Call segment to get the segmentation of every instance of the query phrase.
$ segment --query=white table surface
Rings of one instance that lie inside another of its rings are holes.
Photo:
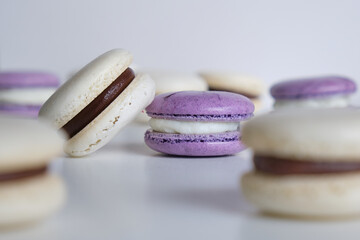
[[[21,229],[14,229],[0,232],[0,239],[16,240],[21,239],[51,240],[60,239],[74,240],[87,239],[122,239],[126,240],[149,239],[188,239],[205,240],[220,239],[229,240],[238,239],[360,239],[360,220],[330,221],[325,222],[278,218],[261,215],[245,201],[239,188],[239,181],[241,174],[251,168],[250,154],[248,150],[236,156],[205,158],[169,157],[154,152],[146,147],[143,141],[143,134],[148,127],[134,124],[126,128],[105,147],[92,155],[84,158],[59,158],[52,165],[53,172],[62,176],[67,186],[68,195],[66,204],[60,212],[51,218],[41,223]]]

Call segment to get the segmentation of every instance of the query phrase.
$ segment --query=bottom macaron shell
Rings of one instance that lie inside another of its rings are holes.
[[[35,177],[30,177],[25,179],[9,181],[0,183],[0,228],[13,227],[26,224],[30,224],[49,216],[60,208],[64,202],[66,193],[63,181],[58,176],[47,174]]]
[[[318,174],[278,176],[256,172],[249,172],[242,177],[241,184],[242,191],[246,199],[257,207],[263,212],[283,216],[313,218],[326,218],[345,217],[360,216],[360,172],[351,173],[327,174]]]
[[[241,141],[241,133],[237,131],[223,133],[211,134],[172,134],[155,132],[149,129],[145,134],[145,143],[152,149],[159,152],[172,155],[189,156],[216,156],[229,155],[237,153],[245,149],[246,147]]]
[[[37,117],[41,106],[31,105],[24,105],[6,104],[0,104],[0,114],[17,116],[30,117]]]

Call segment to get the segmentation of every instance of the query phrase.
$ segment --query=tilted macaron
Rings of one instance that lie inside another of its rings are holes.
[[[208,90],[208,85],[204,79],[199,76],[195,74],[178,72],[166,71],[146,71],[151,77],[154,81],[156,86],[156,95],[169,92],[188,91],[204,91]],[[151,119],[146,115],[145,110],[139,114],[136,120],[139,122],[146,123]]]
[[[42,105],[55,91],[60,84],[58,78],[52,74],[43,72],[0,72],[0,113],[10,115],[28,117],[37,117],[39,111]]]
[[[72,156],[83,156],[91,153],[102,147],[114,137],[116,133],[128,123],[153,100],[155,93],[155,85],[152,79],[146,74],[136,75],[129,67],[132,61],[132,55],[127,51],[120,49],[116,49],[105,53],[88,64],[70,79],[61,86],[49,99],[40,110],[39,117],[49,121],[58,129],[62,129],[68,134],[69,138],[64,148],[65,152]]]
[[[210,90],[221,91],[227,91],[236,93],[241,94],[249,98],[253,102],[255,106],[255,110],[259,110],[261,107],[261,101],[260,96],[264,93],[265,89],[264,83],[260,79],[247,75],[237,73],[229,72],[218,72],[211,71],[207,72],[201,72],[200,74],[207,82],[209,86]]]
[[[267,115],[259,116],[244,124],[243,131],[243,140],[246,145],[253,149],[255,170],[244,175],[242,179],[242,190],[246,198],[264,212],[301,217],[333,217],[355,215],[360,215],[360,149],[358,145],[360,141],[360,110],[348,108],[339,109],[301,109],[282,111],[277,111]]]
[[[146,109],[147,114],[152,118],[149,122],[152,129],[148,130],[145,134],[145,143],[151,148],[156,151],[168,154],[188,156],[213,156],[234,154],[241,151],[245,148],[241,141],[241,134],[239,130],[239,122],[253,117],[254,106],[252,102],[244,96],[237,94],[228,92],[208,91],[181,91],[183,92],[167,93],[156,96],[154,100]]]
[[[342,107],[346,107],[349,105],[350,97],[356,90],[356,83],[349,78],[337,76],[324,76],[320,77],[306,78],[286,81],[275,84],[271,89],[271,94],[275,100],[274,107],[275,109],[286,108],[323,108]]]
[[[47,167],[52,158],[58,156],[62,151],[63,138],[53,129],[46,125],[42,124],[35,120],[6,118],[2,117],[0,120],[0,182],[0,227],[17,225],[30,223],[44,218],[50,215],[58,209],[64,201],[65,195],[65,191],[62,180],[56,176],[47,172]]]

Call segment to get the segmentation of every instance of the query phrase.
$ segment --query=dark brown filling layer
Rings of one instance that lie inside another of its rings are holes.
[[[8,181],[12,180],[16,180],[25,178],[30,177],[35,177],[33,176],[44,174],[47,170],[47,166],[43,166],[35,169],[25,170],[15,172],[5,173],[0,173],[0,182]]]
[[[210,87],[209,90],[212,91],[224,91],[231,92],[235,93],[240,94],[250,99],[256,99],[260,96],[257,95],[254,95],[242,92],[230,90],[229,89],[213,88]]]
[[[69,138],[71,138],[74,136],[84,128],[93,120],[115,100],[124,90],[131,82],[135,78],[135,74],[132,69],[128,68],[116,79],[99,95],[82,110],[61,128],[68,134]]]
[[[279,175],[300,174],[315,174],[338,173],[360,171],[360,162],[318,162],[302,161],[283,159],[276,158],[270,157],[259,156],[255,155],[253,160],[256,170],[267,173]]]

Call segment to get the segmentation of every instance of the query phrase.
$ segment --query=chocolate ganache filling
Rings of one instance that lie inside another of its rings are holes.
[[[135,77],[135,72],[130,68],[128,68],[116,79],[102,92],[98,96],[76,115],[68,122],[61,128],[68,134],[69,138],[71,138],[74,136],[84,128],[93,120],[115,100],[125,89],[132,81]]]
[[[47,166],[43,166],[33,169],[23,170],[12,172],[4,173],[0,173],[0,182],[3,182],[13,180],[17,180],[29,177],[32,177],[43,174],[47,171]]]
[[[302,161],[269,157],[255,155],[253,159],[256,170],[266,173],[279,175],[302,174],[315,174],[338,173],[351,172],[356,171],[360,171],[360,162],[324,162]]]
[[[250,99],[256,99],[260,96],[257,95],[246,93],[238,91],[229,90],[229,89],[213,88],[210,87],[209,90],[212,91],[225,91],[239,94],[244,96]]]

